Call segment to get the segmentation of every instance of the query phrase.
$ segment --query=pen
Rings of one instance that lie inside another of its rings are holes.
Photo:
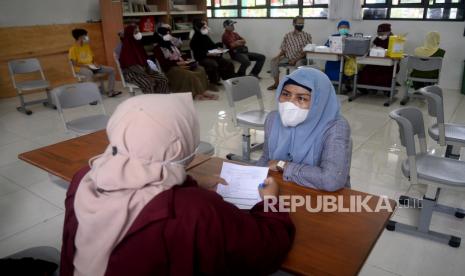
[[[267,185],[264,183],[260,183],[258,186],[259,189],[264,189]]]

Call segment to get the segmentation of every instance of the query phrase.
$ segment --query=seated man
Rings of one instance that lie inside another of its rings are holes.
[[[294,30],[290,32],[285,35],[280,48],[280,53],[276,57],[271,60],[271,74],[274,79],[274,84],[269,87],[268,86],[268,90],[275,90],[279,83],[279,64],[288,64],[294,66],[300,66],[306,64],[305,52],[304,54],[303,48],[308,44],[312,44],[312,38],[310,34],[303,31],[304,25],[304,17],[298,16],[293,19],[293,23]]]
[[[115,71],[112,67],[101,65],[96,64],[94,60],[94,56],[92,51],[89,45],[89,38],[86,30],[82,29],[75,29],[71,32],[76,42],[69,50],[69,57],[74,67],[75,72],[86,77],[85,81],[92,81],[93,75],[97,73],[104,73],[108,75],[108,97],[113,97],[121,94],[121,92],[114,91],[115,77]]]
[[[229,52],[232,59],[242,63],[237,73],[238,76],[245,76],[247,67],[252,63],[249,61],[256,61],[256,62],[250,74],[258,78],[262,68],[265,61],[265,56],[257,53],[249,52],[247,47],[246,42],[238,33],[234,32],[235,29],[234,24],[238,22],[228,19],[223,22],[223,24],[225,31],[222,37],[222,41],[225,46],[230,50]]]

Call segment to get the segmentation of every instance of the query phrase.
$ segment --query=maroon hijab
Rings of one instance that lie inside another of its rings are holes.
[[[127,68],[131,66],[136,65],[146,66],[148,57],[142,44],[134,38],[134,31],[136,27],[133,25],[127,25],[124,30],[124,36],[122,42],[122,46],[121,53],[119,59],[121,68]]]

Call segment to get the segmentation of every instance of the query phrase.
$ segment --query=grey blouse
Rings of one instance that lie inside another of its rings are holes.
[[[329,126],[323,135],[323,145],[318,165],[314,166],[303,164],[289,162],[286,167],[283,173],[283,179],[287,181],[291,181],[306,187],[314,188],[327,191],[335,191],[344,187],[350,187],[350,176],[349,176],[351,156],[352,152],[350,136],[350,127],[346,119],[341,116],[335,120],[331,121]],[[268,116],[265,122],[265,139],[263,149],[263,154],[260,159],[256,162],[256,166],[268,166],[269,158],[268,139],[275,119],[278,115],[277,111],[273,111]]]

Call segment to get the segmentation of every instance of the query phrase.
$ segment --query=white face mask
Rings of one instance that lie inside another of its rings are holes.
[[[84,42],[88,43],[90,41],[89,36],[85,35],[87,36],[84,36],[83,41]]]
[[[167,34],[163,36],[163,40],[166,41],[171,41],[172,37],[170,34]]]
[[[389,37],[386,35],[382,35],[377,37],[382,40],[385,40]]]
[[[279,109],[279,112],[281,119],[282,122],[285,127],[294,127],[298,125],[304,121],[307,117],[309,110],[300,108],[291,102],[285,102],[281,103],[281,101],[278,105]]]
[[[202,35],[207,35],[209,33],[209,29],[207,28],[202,28],[200,31]]]
[[[137,40],[141,40],[142,38],[143,37],[141,32],[136,32],[138,33],[134,34],[134,39]]]

